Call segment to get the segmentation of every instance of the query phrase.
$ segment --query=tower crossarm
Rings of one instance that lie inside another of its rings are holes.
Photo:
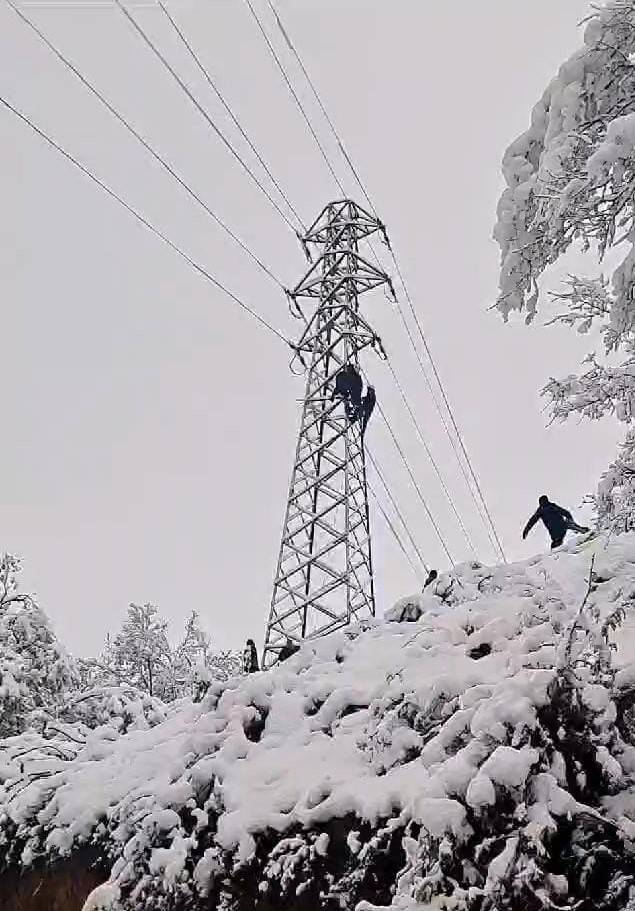
[[[328,242],[335,224],[336,230],[344,226],[351,227],[361,236],[369,237],[375,234],[380,234],[384,242],[389,245],[385,227],[382,222],[357,203],[349,199],[344,199],[328,203],[314,222],[308,229],[303,239],[304,243],[323,244]]]
[[[390,277],[386,273],[368,261],[353,249],[340,249],[335,254],[328,252],[322,255],[312,266],[298,285],[289,293],[292,299],[297,302],[298,297],[323,298],[326,283],[327,288],[329,280],[333,280],[333,286],[329,287],[327,299],[336,299],[344,287],[355,282],[357,294],[385,284],[392,288]]]

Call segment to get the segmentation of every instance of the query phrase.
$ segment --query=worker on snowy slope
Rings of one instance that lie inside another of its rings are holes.
[[[286,660],[294,654],[299,651],[300,646],[295,643],[287,636],[285,644],[282,647],[279,653],[278,660],[280,663]]]
[[[243,652],[243,668],[245,675],[259,671],[259,665],[256,647],[253,639],[249,638],[247,640],[245,648]]]
[[[562,507],[550,501],[546,495],[542,495],[539,499],[539,504],[538,508],[528,521],[523,531],[522,536],[525,540],[529,532],[540,519],[547,529],[551,538],[551,548],[553,549],[561,545],[568,530],[584,533],[589,531],[588,527],[578,525],[574,520],[570,512]]]
[[[438,576],[438,573],[436,569],[431,569],[429,572],[424,584],[423,589],[424,590],[436,580]]]

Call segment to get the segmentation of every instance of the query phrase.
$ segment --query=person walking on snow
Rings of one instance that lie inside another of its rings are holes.
[[[538,508],[528,521],[523,531],[522,538],[526,539],[527,535],[538,521],[542,520],[550,535],[552,549],[559,547],[563,542],[567,531],[569,530],[581,533],[589,532],[589,528],[577,524],[568,510],[550,501],[546,495],[542,495],[539,499],[539,504]]]

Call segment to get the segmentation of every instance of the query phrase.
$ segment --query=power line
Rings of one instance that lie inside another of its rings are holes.
[[[291,38],[271,0],[266,1],[275,18],[279,29],[284,39],[295,58],[325,118],[341,151],[374,215],[378,218],[377,212],[359,175],[323,102]]]
[[[145,43],[153,52],[168,71],[208,124],[229,151],[283,219],[289,228],[295,233],[296,229],[287,216],[261,182],[245,162],[210,116],[172,66],[167,59],[131,14],[123,5],[122,0],[113,0]]]
[[[125,128],[181,186],[227,234],[259,267],[282,291],[286,290],[283,284],[258,256],[254,253],[189,185],[179,174],[151,145],[136,129],[114,106],[79,70],[53,43],[32,20],[27,17],[15,4],[12,0],[7,0],[8,4],[20,18],[41,40],[46,46],[81,82],[100,102]]]
[[[475,471],[460,432],[429,346],[414,306],[407,286],[397,259],[393,249],[390,246],[390,252],[401,284],[417,327],[436,380],[440,390],[454,430],[476,488],[484,510],[490,525],[503,561],[507,562],[505,553]]]
[[[400,299],[396,299],[397,309],[411,346],[414,352],[421,372],[445,431],[468,490],[494,551],[499,550],[504,561],[507,562],[488,508],[453,414],[429,347],[408,292],[402,273],[392,246],[388,244],[393,262],[408,300],[420,333],[458,439],[481,499],[481,504],[475,494],[467,471],[458,449],[455,437],[450,430],[444,413],[435,393],[409,326]],[[379,268],[383,271],[383,267],[373,246],[369,244],[374,258]],[[371,208],[375,211],[371,201]]]
[[[397,299],[397,309],[411,346],[414,352],[422,375],[447,436],[469,493],[476,508],[477,513],[483,524],[491,544],[496,552],[497,546],[481,506],[474,492],[470,478],[458,449],[455,438],[450,429],[443,411],[435,393],[419,351],[407,321],[401,302]]]
[[[251,0],[245,0],[248,6],[261,34],[264,39],[271,54],[300,112],[335,182],[344,197],[346,193],[314,129],[302,103],[291,82],[252,4]]]
[[[195,261],[177,245],[152,224],[140,213],[58,143],[26,115],[10,103],[7,99],[0,95],[0,103],[17,117],[35,133],[71,163],[108,195],[115,200],[146,228],[161,240],[182,258],[195,270],[226,295],[232,299],[236,304],[287,345],[293,347],[286,337],[259,314],[227,288],[203,267]]]
[[[427,573],[429,568],[399,506],[387,483],[384,475],[376,459],[371,451],[367,448],[367,454],[370,462],[385,491],[387,496],[393,507],[419,560]]]
[[[170,13],[163,1],[159,0],[159,5],[172,26],[211,88],[258,160],[272,182],[297,220],[303,231],[306,231],[306,226],[293,205],[251,139],[235,115],[231,107],[212,79],[208,71],[204,66],[180,27]]]
[[[378,402],[378,409],[381,416],[388,429],[392,439],[407,470],[412,483],[439,540],[445,553],[452,565],[454,562],[446,543],[425,499],[406,456],[384,411],[381,405]]]
[[[385,412],[381,404],[377,403],[378,410],[388,430],[400,457],[407,470],[415,490],[438,537],[443,549],[451,564],[454,562],[445,541],[416,479],[402,447],[398,440]],[[368,386],[368,377],[365,371],[362,372]],[[422,559],[422,563],[427,567],[425,560]]]
[[[460,515],[456,507],[435,459],[426,441],[418,421],[409,402],[404,390],[396,374],[391,362],[387,361],[389,369],[397,388],[413,422],[420,440],[422,444],[438,478],[446,498],[447,499],[458,522],[462,532],[474,556],[475,556],[475,549],[473,543]]]
[[[399,547],[405,556],[415,576],[420,578],[418,570],[413,560],[400,537],[392,521],[388,515],[372,485],[369,484],[368,487],[385,522],[395,538]]]

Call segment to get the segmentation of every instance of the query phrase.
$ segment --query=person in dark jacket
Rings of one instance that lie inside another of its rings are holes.
[[[299,651],[299,645],[295,644],[288,636],[284,645],[280,650],[278,658],[279,662],[282,662],[286,660],[298,651]]]
[[[438,576],[438,573],[436,569],[431,569],[428,574],[423,587],[424,590],[436,580]]]
[[[523,531],[523,540],[540,519],[546,527],[551,538],[551,545],[552,549],[560,546],[563,542],[567,531],[570,530],[583,533],[590,530],[586,527],[576,524],[570,512],[562,507],[550,501],[546,495],[542,495],[539,499],[539,504],[538,508],[528,521]]]
[[[364,435],[366,428],[375,406],[376,402],[376,394],[373,386],[368,385],[364,396],[361,402],[360,415],[361,413],[361,435]]]
[[[260,671],[256,647],[253,639],[249,638],[247,640],[245,648],[243,652],[243,665],[244,673],[248,674]]]
[[[335,385],[331,398],[332,401],[337,397],[344,399],[345,408],[347,416],[352,423],[356,420],[361,409],[363,381],[359,371],[351,364],[347,364],[336,374]]]

